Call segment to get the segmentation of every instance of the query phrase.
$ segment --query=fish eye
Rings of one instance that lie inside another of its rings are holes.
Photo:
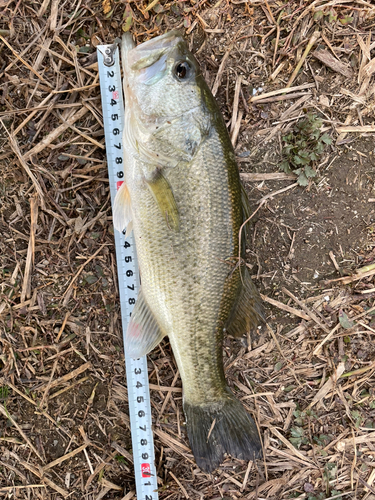
[[[185,79],[189,76],[191,67],[189,63],[186,61],[181,61],[176,64],[176,65],[174,69],[174,73],[177,78],[181,80]]]

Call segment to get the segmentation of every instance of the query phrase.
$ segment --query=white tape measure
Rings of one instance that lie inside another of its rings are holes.
[[[137,497],[138,500],[158,500],[156,470],[154,462],[154,451],[150,397],[146,356],[136,360],[131,359],[125,352],[125,359],[129,407]],[[124,124],[124,108],[120,64],[120,58],[116,40],[113,45],[102,45],[97,47],[98,62],[107,160],[111,195],[112,207],[117,190],[120,186],[124,175],[122,135]],[[140,286],[138,264],[135,243],[133,235],[125,240],[124,233],[115,230],[115,242],[123,334],[125,335],[132,311],[134,307]]]

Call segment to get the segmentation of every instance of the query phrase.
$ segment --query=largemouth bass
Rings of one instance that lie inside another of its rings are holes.
[[[233,149],[225,124],[216,102],[203,78],[198,64],[179,32],[173,31],[134,47],[130,34],[125,34],[122,43],[122,58],[124,71],[125,121],[123,140],[124,150],[124,181],[115,199],[114,224],[118,230],[134,231],[142,284],[126,335],[125,346],[131,357],[137,358],[149,353],[167,334],[183,383],[183,404],[189,441],[198,466],[205,471],[211,472],[222,462],[225,453],[241,459],[250,460],[261,456],[261,443],[256,425],[226,384],[223,366],[222,344],[224,330],[235,337],[244,334],[262,319],[261,299],[245,266],[241,266],[240,254],[245,250],[239,240],[239,231],[248,213],[247,197],[241,186]]]

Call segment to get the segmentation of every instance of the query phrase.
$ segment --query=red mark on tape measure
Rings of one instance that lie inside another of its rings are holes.
[[[151,471],[151,469],[150,464],[146,463],[142,463],[141,466],[142,477],[144,478],[147,477],[147,478],[152,476]]]

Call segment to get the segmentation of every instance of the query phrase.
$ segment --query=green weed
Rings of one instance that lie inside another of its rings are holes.
[[[326,134],[321,134],[320,130],[322,125],[322,120],[316,115],[312,113],[307,113],[304,119],[298,121],[291,132],[282,138],[284,143],[282,154],[283,159],[279,168],[287,173],[294,173],[298,175],[297,183],[302,186],[307,186],[311,178],[315,177],[317,173],[314,167],[317,161],[323,152],[326,145],[330,145],[332,142],[331,138]]]
[[[1,386],[0,389],[0,400],[6,400],[8,398],[9,392],[9,387],[7,386]]]

